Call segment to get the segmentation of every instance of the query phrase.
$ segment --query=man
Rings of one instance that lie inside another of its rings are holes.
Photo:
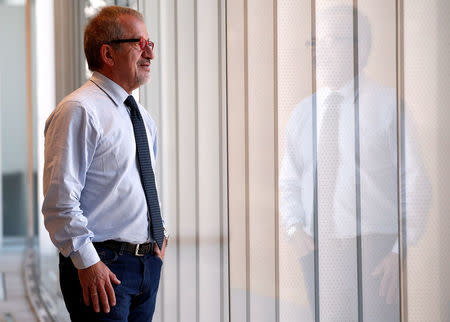
[[[280,210],[288,238],[299,254],[312,311],[314,313],[314,301],[319,300],[320,319],[326,321],[352,321],[358,318],[358,309],[362,308],[364,321],[399,321],[398,261],[397,135],[397,98],[394,90],[367,78],[363,72],[369,57],[372,36],[369,19],[358,11],[358,42],[354,42],[353,6],[335,6],[318,10],[316,37],[310,44],[315,46],[318,92],[300,102],[293,112],[286,127],[286,145],[280,173]],[[429,203],[430,190],[412,135],[411,120],[407,120],[401,141],[404,153],[402,192],[407,196],[406,210],[408,229],[408,241],[416,241],[425,225],[425,210],[413,206],[415,200],[421,200],[424,206]],[[314,214],[316,210],[318,221],[318,264],[316,276],[314,264]],[[354,72],[354,46],[358,46],[358,74],[356,78]],[[361,266],[358,261],[356,237],[361,237]],[[314,191],[317,187],[317,206],[314,205]],[[317,164],[317,186],[314,180],[315,164]],[[358,268],[361,275],[362,285],[358,285]],[[358,298],[359,287],[362,298]],[[359,212],[361,222],[357,222]],[[317,277],[318,287],[314,284]]]
[[[93,72],[92,78],[80,88],[64,98],[47,120],[45,131],[44,199],[43,210],[45,225],[53,242],[60,252],[60,278],[61,288],[67,308],[73,321],[151,321],[154,311],[161,270],[167,239],[161,216],[153,171],[157,152],[155,124],[144,108],[136,103],[131,95],[132,91],[149,80],[151,61],[154,57],[153,47],[141,14],[133,9],[116,6],[103,8],[86,26],[84,38],[84,48],[89,67]]]

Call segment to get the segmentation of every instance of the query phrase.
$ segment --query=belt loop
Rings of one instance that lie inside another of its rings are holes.
[[[124,251],[125,243],[121,243],[119,254],[121,257],[123,255]]]

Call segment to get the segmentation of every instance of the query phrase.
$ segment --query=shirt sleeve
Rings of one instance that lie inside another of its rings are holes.
[[[414,246],[423,234],[426,228],[427,220],[432,198],[432,187],[423,161],[423,157],[418,143],[415,122],[409,113],[403,116],[400,142],[400,146],[402,154],[401,167],[402,171],[401,178],[401,192],[402,212],[403,222],[406,226],[407,236],[406,242],[408,247]],[[397,155],[397,141],[391,140],[390,145],[393,157]],[[399,243],[397,238],[391,252],[399,253]],[[397,167],[397,159],[394,157],[395,166]],[[392,140],[397,137],[391,135]],[[396,130],[396,124],[392,123],[395,128]]]
[[[99,137],[99,133],[92,118],[79,102],[67,101],[58,107],[52,114],[47,121],[45,129],[44,194],[42,210],[45,226],[53,243],[65,257],[70,256],[77,269],[85,268],[97,263],[100,259],[92,243],[94,235],[87,227],[88,221],[80,207],[80,198],[86,179],[86,174],[93,157]]]
[[[303,165],[301,161],[301,152],[299,148],[298,140],[300,140],[298,128],[300,122],[299,118],[298,109],[292,115],[286,127],[286,140],[285,151],[282,162],[279,179],[280,194],[280,207],[282,223],[287,232],[290,228],[299,224],[305,226],[305,213],[301,198],[302,194]]]

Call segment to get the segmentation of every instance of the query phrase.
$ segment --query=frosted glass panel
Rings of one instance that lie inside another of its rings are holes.
[[[405,25],[401,26],[395,2],[389,1],[376,2],[361,0],[355,8],[352,1],[313,1],[307,4],[287,0],[279,2],[278,19],[279,167],[280,245],[280,321],[310,320],[333,321],[401,321],[400,302],[405,304],[404,316],[413,319],[411,299],[419,303],[425,289],[429,291],[434,286],[436,296],[441,296],[441,304],[434,304],[442,319],[444,307],[448,307],[448,293],[444,300],[437,284],[439,280],[449,282],[443,275],[434,275],[430,272],[442,272],[441,240],[447,237],[426,233],[432,218],[448,226],[449,222],[431,213],[434,188],[426,145],[433,119],[430,109],[418,109],[416,96],[429,97],[429,102],[443,100],[437,97],[438,87],[431,87],[436,78],[438,52],[444,53],[444,45],[428,39],[430,29],[424,28],[426,21],[435,20],[431,25],[440,30],[437,7],[441,5],[405,8],[405,13],[417,14],[410,22],[405,14]],[[411,72],[415,67],[425,69],[430,78],[426,81],[420,76]],[[428,249],[427,257],[434,261],[426,264],[418,246],[425,244]],[[404,47],[395,33],[405,32],[404,61],[398,50]],[[435,58],[428,61],[417,57],[422,52],[429,56],[435,49]],[[416,275],[419,270],[424,274],[424,267],[430,269],[423,279]],[[418,14],[426,9],[428,20]],[[423,314],[417,321],[430,319]],[[414,49],[418,42],[423,43],[419,50]],[[419,25],[425,30],[418,36]],[[436,138],[444,133],[434,133]]]
[[[407,214],[419,214],[411,219],[407,218],[406,225],[407,239],[413,243],[406,254],[407,280],[405,287],[407,291],[407,311],[408,321],[450,321],[450,315],[450,253],[448,249],[450,222],[449,215],[450,205],[448,201],[450,168],[448,162],[450,142],[450,134],[448,128],[450,117],[448,106],[449,99],[450,51],[450,24],[447,17],[450,13],[450,5],[449,1],[430,0],[417,2],[405,1],[404,13],[405,25],[405,53],[404,57],[405,81],[405,109],[410,118],[406,120],[406,135],[409,132],[415,136],[415,142],[422,156],[423,166],[428,174],[428,183],[419,177],[415,179],[429,194],[425,197],[408,194],[408,182],[407,180],[406,208]],[[414,173],[409,172],[407,167],[406,178],[414,179]],[[413,148],[410,144],[406,144],[406,150]],[[412,124],[415,131],[410,130]]]
[[[27,80],[26,69],[26,54],[25,47],[26,41],[25,18],[25,5],[19,5],[0,4],[0,35],[3,40],[4,44],[8,44],[7,48],[0,52],[0,108],[1,152],[1,172],[3,188],[1,194],[3,210],[3,230],[0,234],[11,237],[26,236],[27,232],[28,190],[27,177],[28,173],[27,128],[27,105],[26,84]]]

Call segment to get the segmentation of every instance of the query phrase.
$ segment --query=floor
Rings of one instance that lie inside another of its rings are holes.
[[[25,272],[24,269],[24,259],[26,252],[26,248],[24,243],[15,243],[5,244],[0,249],[0,322],[39,321],[28,299],[26,289],[26,285],[23,277]]]
[[[66,322],[71,321],[69,317],[60,293],[58,277],[58,261],[57,252],[44,253],[39,251],[37,245],[37,241],[28,242],[23,238],[3,238],[0,245],[0,322]]]

